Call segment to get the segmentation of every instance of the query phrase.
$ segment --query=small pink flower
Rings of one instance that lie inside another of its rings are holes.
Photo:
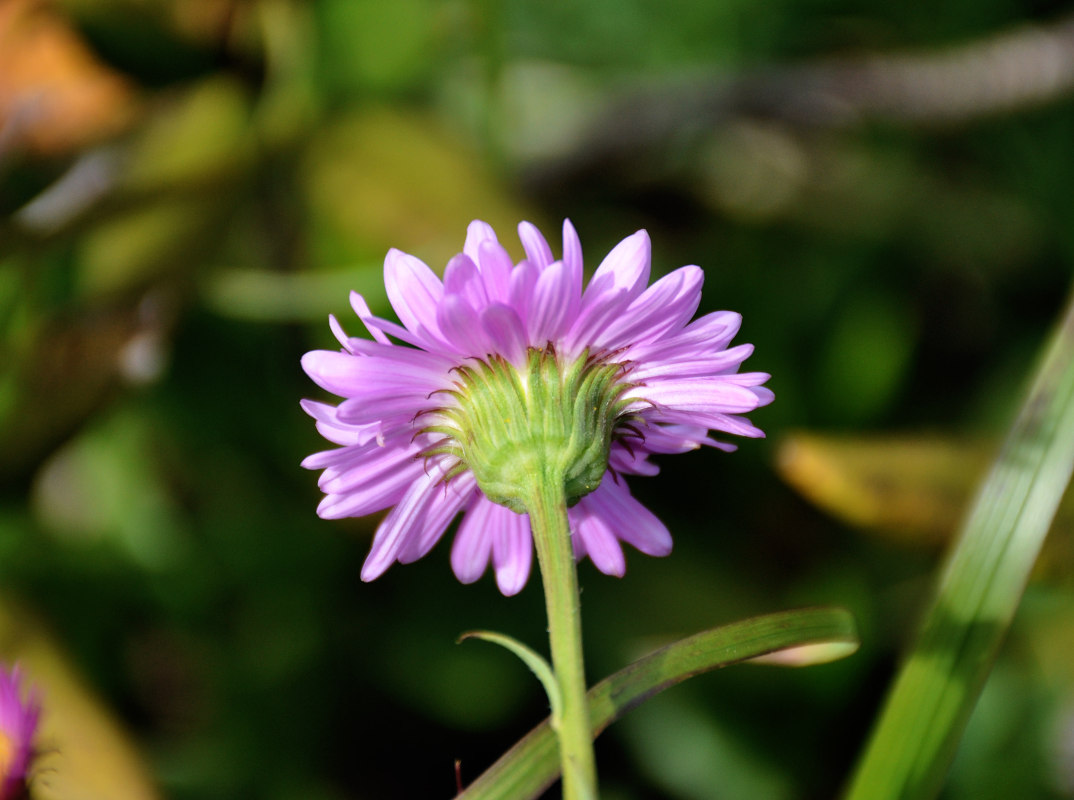
[[[0,666],[0,800],[14,800],[25,796],[29,767],[35,753],[33,741],[40,715],[40,703],[36,692],[32,689],[23,700],[21,688],[22,678],[21,669],[17,666],[9,670]]]
[[[617,245],[601,263],[583,291],[582,246],[569,220],[563,225],[563,257],[557,261],[543,235],[529,222],[518,227],[526,258],[515,265],[488,224],[475,220],[469,227],[463,250],[448,263],[442,280],[419,259],[393,249],[385,259],[386,292],[401,324],[375,317],[360,294],[351,294],[352,306],[373,340],[348,337],[334,318],[329,321],[343,350],[307,352],[302,367],[320,387],[345,399],[337,406],[307,400],[302,403],[324,437],[340,447],[308,456],[302,466],[323,470],[319,484],[325,495],[317,511],[325,519],[361,516],[391,508],[380,525],[362,572],[363,581],[376,578],[395,562],[409,563],[427,554],[459,512],[465,513],[454,539],[450,562],[459,580],[476,581],[492,561],[500,591],[509,596],[521,590],[530,572],[533,548],[528,517],[487,499],[471,472],[453,453],[435,416],[456,401],[461,367],[504,362],[521,371],[534,351],[550,354],[565,364],[585,362],[615,367],[623,388],[617,398],[630,401],[613,432],[604,476],[595,490],[577,500],[568,513],[576,557],[588,556],[602,572],[622,576],[626,567],[621,541],[651,556],[668,555],[673,545],[668,529],[630,494],[622,475],[656,475],[651,454],[684,452],[705,445],[729,451],[735,446],[711,439],[709,431],[752,437],[764,436],[743,415],[773,400],[765,372],[737,372],[754,348],[747,344],[729,346],[742,321],[739,314],[721,310],[690,322],[700,303],[703,272],[698,266],[683,266],[650,285],[650,239],[640,230]]]

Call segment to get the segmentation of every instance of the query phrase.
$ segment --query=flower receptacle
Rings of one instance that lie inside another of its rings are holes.
[[[441,420],[423,430],[444,435],[426,454],[448,453],[459,459],[459,470],[470,469],[485,497],[518,513],[527,513],[537,484],[552,480],[562,485],[569,505],[598,488],[607,469],[612,440],[623,428],[629,401],[621,398],[630,385],[622,381],[623,365],[588,357],[588,352],[565,366],[553,348],[529,348],[524,369],[519,369],[500,356],[492,356],[486,361],[476,359],[457,369],[458,378],[451,393],[456,403],[434,411]]]

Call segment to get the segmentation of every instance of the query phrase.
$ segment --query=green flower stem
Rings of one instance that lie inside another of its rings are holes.
[[[783,653],[786,657],[770,663],[793,664],[822,663],[847,656],[857,650],[858,640],[853,619],[848,611],[832,608],[813,608],[771,614],[703,631],[652,652],[594,686],[588,693],[591,737],[595,738],[609,725],[651,697],[691,677],[768,654]],[[559,775],[556,742],[550,720],[545,719],[473,782],[456,800],[534,800],[543,795]]]
[[[597,779],[586,697],[580,606],[575,557],[571,545],[563,477],[555,467],[546,466],[527,506],[541,573],[547,609],[552,665],[561,695],[561,715],[554,722],[559,743],[564,800],[597,800]]]

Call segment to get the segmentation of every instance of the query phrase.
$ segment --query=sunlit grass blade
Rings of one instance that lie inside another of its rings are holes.
[[[648,698],[673,685],[701,673],[779,651],[815,645],[826,645],[814,651],[820,661],[826,661],[853,653],[858,642],[852,617],[846,610],[817,608],[783,612],[755,618],[705,631],[674,643],[644,657],[590,689],[587,696],[592,733],[594,738],[612,722]],[[496,762],[459,796],[459,800],[524,800],[538,797],[558,776],[559,764],[555,738],[547,718]]]
[[[1058,331],[1053,336],[1028,395],[996,461],[984,481],[942,571],[935,598],[914,645],[895,682],[848,793],[848,800],[923,799],[937,795],[960,737],[1022,595],[1026,582],[1070,477],[1074,460],[1074,303],[1070,303]]]

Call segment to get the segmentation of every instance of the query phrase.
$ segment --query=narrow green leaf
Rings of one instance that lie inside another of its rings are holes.
[[[562,700],[560,689],[550,665],[544,658],[535,651],[512,637],[495,632],[478,630],[465,633],[459,637],[458,643],[469,639],[478,639],[500,645],[513,653],[525,663],[540,681],[545,690],[550,702],[552,723],[554,728],[561,716]]]
[[[998,457],[984,481],[940,576],[936,597],[905,664],[899,674],[847,795],[850,800],[916,799],[936,796],[963,730],[1018,605],[1030,572],[1070,478],[1074,459],[1074,306],[1072,302],[1048,349],[1028,395]]]
[[[822,644],[841,645],[840,652],[844,656],[856,649],[857,639],[853,619],[846,610],[818,608],[775,613],[708,630],[669,645],[642,658],[591,688],[587,696],[592,734],[596,737],[612,722],[653,695],[692,676],[782,650]],[[538,797],[558,776],[559,765],[555,736],[546,718],[458,796],[458,800],[525,800]],[[829,649],[824,658],[830,661],[835,653]]]

